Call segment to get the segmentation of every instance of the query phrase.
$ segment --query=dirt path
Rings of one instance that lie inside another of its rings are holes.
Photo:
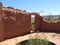
[[[0,45],[16,45],[17,43],[22,41],[25,40],[29,39],[31,36],[36,36],[37,34],[35,33],[31,33],[33,34],[29,34],[22,36],[21,36],[14,38],[10,39],[0,42]],[[42,33],[38,33],[39,36],[41,37],[45,37],[46,38],[50,41],[56,44],[56,45],[60,45],[60,34],[54,33],[46,33],[40,32]]]

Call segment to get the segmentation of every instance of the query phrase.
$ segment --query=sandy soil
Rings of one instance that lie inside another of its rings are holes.
[[[33,36],[33,37],[37,35],[43,38],[44,37],[48,39],[50,41],[56,44],[56,45],[60,45],[60,34],[56,33],[49,33],[43,32],[45,33],[42,32],[40,33],[37,34],[37,33],[28,34],[23,36],[16,37],[11,39],[8,39],[4,41],[0,42],[0,45],[15,45],[20,42],[28,39],[32,36]]]

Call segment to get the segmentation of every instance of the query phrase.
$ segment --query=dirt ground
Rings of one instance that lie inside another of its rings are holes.
[[[60,45],[60,34],[58,33],[49,33],[43,32],[45,33],[42,32],[38,32],[40,33],[35,33],[29,34],[22,36],[17,37],[10,39],[5,40],[1,42],[0,41],[0,45],[15,45],[20,42],[28,39],[32,36],[33,36],[33,37],[37,35],[43,38],[43,37],[49,39],[47,40],[56,44],[56,45]]]

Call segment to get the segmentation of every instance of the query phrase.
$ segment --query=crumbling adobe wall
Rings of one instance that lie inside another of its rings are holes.
[[[40,30],[41,30],[42,20],[43,22],[41,15],[40,17],[39,13],[35,12],[31,12],[33,13],[30,13],[30,15],[35,15],[35,22],[34,23],[35,27],[35,31]]]
[[[3,8],[3,18],[4,30],[5,34],[4,37],[5,39],[13,37],[20,35],[22,35],[31,31],[31,15],[35,15],[35,30],[41,29],[42,16],[41,18],[38,13],[34,12],[30,13],[22,11],[17,11],[13,9],[9,9]],[[39,26],[39,24],[40,24],[40,25]],[[40,28],[39,29],[39,27],[40,27]],[[7,34],[7,32],[8,32],[8,33]]]
[[[33,12],[29,13],[31,12],[21,11],[23,10],[17,10],[11,7],[6,8],[4,7],[3,9],[1,2],[0,5],[0,41],[4,40],[5,39],[14,37],[22,35],[30,32],[31,30],[31,15],[35,15],[35,24],[34,22],[35,27],[35,31],[40,30],[38,31],[43,31],[47,32],[45,31],[52,32],[60,32],[60,22],[55,22],[57,23],[53,22],[55,23],[51,22],[47,22],[43,20],[43,18],[38,14],[40,13]]]
[[[38,14],[37,13],[35,20],[35,25],[36,29],[34,30],[41,30],[42,26],[43,18]]]
[[[60,32],[60,22],[49,22],[51,23],[43,21],[42,26],[42,31],[43,31],[47,32],[45,31],[50,32]]]
[[[35,15],[35,31],[40,30],[38,31],[49,32],[60,32],[60,21],[55,22],[51,22],[45,21],[44,20],[39,14],[40,13],[32,12],[34,13],[30,13],[30,15]]]
[[[3,17],[4,29],[5,34],[4,37],[5,39],[10,38],[17,36],[19,36],[27,33],[31,31],[31,20],[30,15],[26,12],[13,10],[11,9],[3,9],[4,15],[3,13]]]
[[[38,13],[35,14],[36,16],[35,21],[35,29],[40,31],[47,32],[60,32],[60,21],[54,22],[43,21],[45,20],[40,16],[39,15]],[[36,14],[37,14],[38,15],[36,15]]]
[[[4,40],[4,28],[2,20],[2,4],[0,2],[0,41]]]

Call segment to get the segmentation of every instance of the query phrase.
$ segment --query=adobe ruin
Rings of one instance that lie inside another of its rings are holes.
[[[31,30],[31,15],[35,15],[35,21],[34,23],[35,29],[36,32],[38,30],[41,31],[45,32],[43,31],[50,32],[60,32],[60,22],[55,22],[57,23],[53,22],[55,23],[50,22],[50,23],[43,20],[43,18],[38,14],[40,13],[34,12],[29,12],[21,10],[18,10],[11,7],[4,7],[3,8],[2,3],[0,3],[0,41],[10,38],[23,35],[30,32]]]

